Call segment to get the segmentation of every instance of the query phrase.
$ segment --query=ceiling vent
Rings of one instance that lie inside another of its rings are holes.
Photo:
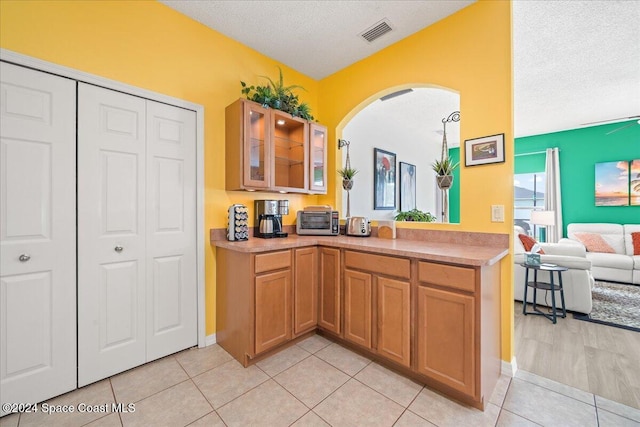
[[[410,89],[406,89],[398,91],[392,93],[381,97],[380,100],[383,101],[397,97],[408,93],[413,92],[413,89],[409,88]]]
[[[387,19],[383,19],[383,20],[375,24],[371,27],[367,29],[359,35],[362,37],[368,42],[372,42],[387,33],[393,30]]]

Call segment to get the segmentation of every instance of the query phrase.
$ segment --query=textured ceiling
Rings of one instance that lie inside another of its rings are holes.
[[[315,79],[321,79],[402,39],[474,2],[457,0],[437,1],[408,1],[404,0],[386,1],[329,1],[325,0],[285,1],[263,1],[247,0],[237,1],[215,0],[159,0],[164,4],[274,59]],[[385,18],[393,30],[370,43],[363,39],[360,34]]]
[[[626,0],[622,1],[514,1],[513,6],[514,67],[514,121],[516,137],[576,128],[588,123],[640,115],[640,1]]]
[[[513,6],[514,92],[514,124],[516,137],[577,128],[587,123],[640,115],[640,1],[636,0],[567,0],[514,0]],[[473,1],[314,1],[289,1],[159,0],[164,4],[256,50],[313,78],[321,79],[469,5]],[[369,44],[359,36],[362,32],[386,17],[394,30]],[[403,108],[402,97],[407,100],[406,109],[414,108],[404,96],[397,99],[398,109]]]
[[[447,118],[452,113],[460,110],[460,94],[451,91],[435,88],[414,88],[413,91],[387,100],[377,100],[371,103],[358,113],[357,118],[369,121],[374,127],[380,124],[390,124],[395,127],[402,128],[410,128],[404,133],[416,135],[415,142],[433,145],[440,147],[442,143],[443,127],[442,120]],[[460,146],[460,122],[449,122],[446,129],[448,146],[451,148]],[[343,131],[347,134],[347,128]]]

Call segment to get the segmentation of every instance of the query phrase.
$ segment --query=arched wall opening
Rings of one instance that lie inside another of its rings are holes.
[[[459,223],[460,214],[460,184],[459,169],[455,170],[453,184],[445,195],[437,186],[435,173],[432,169],[432,162],[441,159],[444,127],[443,120],[460,109],[460,96],[457,90],[424,83],[411,85],[407,88],[395,86],[374,94],[374,98],[357,106],[357,113],[350,115],[351,119],[341,123],[342,138],[349,141],[350,165],[359,171],[354,179],[354,188],[349,192],[350,204],[350,215],[355,216],[365,216],[373,220],[392,220],[397,213],[415,208],[433,215],[437,222],[443,222],[443,207],[446,201],[448,222]],[[448,121],[446,131],[448,148],[445,153],[457,162],[459,158],[460,132],[460,122]],[[375,148],[393,154],[385,157],[396,160],[394,164],[384,163],[393,170],[380,167],[375,158]],[[346,208],[347,192],[343,189],[337,199],[342,201],[341,217],[348,217]],[[342,148],[339,154],[340,167],[345,167],[347,148]]]

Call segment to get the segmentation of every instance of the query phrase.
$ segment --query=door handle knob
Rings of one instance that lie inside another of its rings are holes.
[[[30,260],[30,256],[27,254],[21,254],[19,257],[19,261],[22,262],[26,262]]]
[[[122,252],[123,248],[122,246],[116,246],[114,249],[115,251],[119,253],[120,252]]]

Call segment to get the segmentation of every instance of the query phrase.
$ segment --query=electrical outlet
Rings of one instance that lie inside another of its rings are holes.
[[[494,222],[504,222],[504,205],[492,205],[491,208],[491,221]]]

